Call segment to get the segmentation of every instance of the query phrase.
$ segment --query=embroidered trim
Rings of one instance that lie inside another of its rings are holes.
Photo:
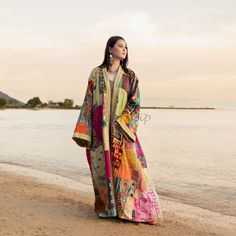
[[[130,137],[131,142],[135,142],[136,137],[133,131],[130,131],[132,130],[128,128],[126,124],[122,121],[121,117],[119,117],[116,121],[121,127],[125,133],[127,135],[125,136],[126,138],[128,134],[129,139]]]

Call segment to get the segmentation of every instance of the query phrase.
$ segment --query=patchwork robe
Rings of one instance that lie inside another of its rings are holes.
[[[140,111],[140,98],[139,81],[134,71],[129,68],[126,74],[120,64],[114,83],[113,94],[110,93],[110,85],[107,68],[96,67],[92,69],[88,79],[87,88],[81,109],[74,131],[72,139],[80,146],[86,148],[86,155],[90,170],[92,179],[95,198],[94,206],[96,214],[102,213],[112,217],[117,217],[128,220],[138,222],[149,222],[153,224],[157,224],[163,221],[159,197],[157,193],[153,182],[147,171],[147,163],[137,135],[138,122]]]

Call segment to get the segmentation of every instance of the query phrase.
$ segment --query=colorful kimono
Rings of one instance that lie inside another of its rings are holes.
[[[163,221],[159,198],[152,180],[147,171],[147,163],[137,135],[138,122],[140,111],[140,100],[139,81],[135,73],[129,68],[127,74],[120,64],[114,83],[113,93],[110,92],[110,84],[107,69],[98,67],[93,68],[88,79],[87,88],[83,103],[81,109],[74,131],[72,139],[80,146],[86,148],[86,153],[87,159],[91,173],[95,197],[95,201],[94,205],[96,214],[103,213],[110,217],[116,217],[137,222],[148,222],[153,224],[157,224]]]

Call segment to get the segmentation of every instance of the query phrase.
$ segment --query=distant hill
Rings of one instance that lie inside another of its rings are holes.
[[[16,105],[23,105],[26,104],[22,102],[14,98],[13,98],[6,94],[0,91],[0,98],[4,98],[7,102],[7,104]]]

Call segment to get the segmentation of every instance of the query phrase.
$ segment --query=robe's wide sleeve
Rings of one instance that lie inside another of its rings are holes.
[[[87,87],[85,95],[78,119],[75,126],[74,131],[72,138],[79,146],[89,148],[91,142],[92,126],[93,98],[93,86],[94,70],[92,70],[89,76],[88,82],[87,83]]]
[[[136,138],[136,134],[138,126],[138,122],[140,113],[140,98],[139,81],[136,75],[134,73],[134,79],[131,85],[130,93],[128,94],[128,98],[127,103],[121,115],[117,118],[116,122],[119,126],[120,127],[125,138],[130,142],[135,142]]]

